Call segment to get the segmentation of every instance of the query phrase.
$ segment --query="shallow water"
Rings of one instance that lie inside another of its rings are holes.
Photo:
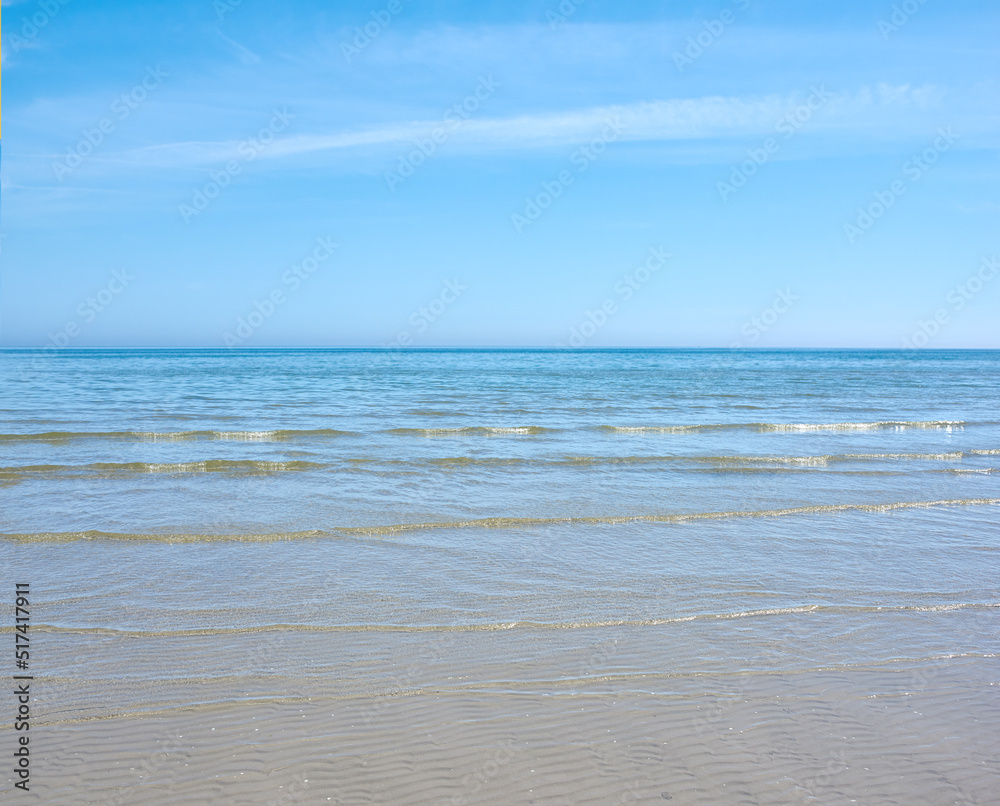
[[[669,794],[674,802],[989,802],[1000,768],[983,748],[997,743],[1000,586],[1000,352],[473,351],[93,351],[44,355],[0,352],[0,568],[4,583],[31,582],[37,731],[50,755],[35,763],[39,802],[330,802],[607,803]],[[283,734],[265,761],[240,754],[263,724]],[[421,725],[446,737],[418,751],[393,745]],[[178,738],[155,766],[156,744],[174,729],[198,737],[197,753]],[[688,759],[686,772],[646,764],[666,747]],[[886,758],[939,772],[939,783],[884,767]],[[511,741],[511,761],[486,763],[500,741]],[[361,712],[365,730],[328,721]],[[526,701],[539,718],[509,722]],[[904,700],[920,696],[922,719],[913,718]],[[218,778],[232,757],[251,765]],[[896,713],[906,730],[889,726],[879,708]],[[624,736],[614,753],[603,746],[612,730]],[[87,776],[70,762],[90,753]]]

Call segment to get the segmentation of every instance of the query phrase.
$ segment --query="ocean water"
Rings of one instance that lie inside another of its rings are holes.
[[[137,351],[0,352],[0,575],[8,592],[15,580],[32,584],[36,726],[52,749],[97,730],[120,768],[136,727],[196,715],[196,725],[242,725],[237,735],[213,735],[216,766],[245,746],[252,721],[304,704],[349,702],[370,732],[363,752],[338,743],[340,765],[375,756],[381,703],[495,703],[495,735],[519,735],[503,721],[524,697],[562,708],[539,747],[597,696],[635,705],[628,719],[609,705],[561,746],[596,747],[606,724],[627,725],[667,701],[677,710],[629,741],[637,747],[663,729],[679,747],[704,746],[689,787],[665,766],[633,775],[639,761],[601,759],[608,777],[681,802],[866,802],[987,803],[997,781],[1000,560],[1000,353],[985,351],[367,351],[363,350]],[[475,788],[442,767],[432,790],[405,797],[414,770],[380,795],[380,779],[394,776],[390,748],[378,776],[338,766],[340,802],[532,802],[502,770]],[[766,774],[733,799],[724,796],[725,727],[751,699],[758,715],[800,695],[792,725],[826,714],[809,735],[845,736],[813,748],[810,773],[788,733],[760,715],[743,726]],[[53,752],[48,778],[41,759],[36,772],[48,802],[101,802],[99,769],[82,773]],[[187,784],[152,773],[129,782],[126,803],[167,802]],[[310,719],[298,739],[332,740]],[[313,785],[300,802],[332,802]],[[916,757],[930,777],[898,765]]]

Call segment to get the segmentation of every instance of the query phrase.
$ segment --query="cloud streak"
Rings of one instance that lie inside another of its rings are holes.
[[[602,106],[557,112],[466,120],[452,138],[454,145],[467,153],[526,150],[582,144],[595,137],[611,119],[620,122],[625,130],[622,140],[654,142],[707,140],[755,135],[772,131],[779,120],[800,105],[808,92],[752,98],[712,96],[690,99],[673,99]],[[941,93],[933,87],[881,86],[850,92],[831,93],[832,98],[811,125],[811,131],[836,130],[840,135],[853,130],[860,135],[887,128],[905,131],[909,112],[916,115],[933,110],[941,100]],[[440,120],[424,119],[353,130],[296,134],[276,140],[261,158],[272,161],[336,151],[408,144],[441,125]],[[168,143],[122,152],[115,157],[115,161],[167,167],[204,165],[231,159],[240,140]]]

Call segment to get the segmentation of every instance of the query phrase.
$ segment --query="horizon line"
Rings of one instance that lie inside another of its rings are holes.
[[[670,346],[615,346],[593,347],[515,346],[451,346],[391,347],[377,346],[260,346],[221,347],[199,345],[195,346],[106,346],[57,348],[53,346],[31,347],[0,346],[0,352],[44,353],[52,356],[69,353],[81,353],[107,351],[196,351],[236,353],[274,351],[354,351],[396,353],[410,352],[505,351],[575,353],[625,351],[713,351],[733,353],[748,352],[817,351],[869,351],[911,353],[930,352],[1000,352],[1000,347],[886,347],[864,346],[842,347],[833,346],[815,347],[793,346],[780,347]]]

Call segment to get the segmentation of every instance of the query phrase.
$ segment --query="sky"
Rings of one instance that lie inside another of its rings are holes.
[[[0,166],[0,347],[116,347],[448,346],[1000,348],[1000,49],[996,45],[1000,8],[993,0],[853,0],[654,2],[583,0],[268,2],[261,0],[3,0],[4,135]]]

